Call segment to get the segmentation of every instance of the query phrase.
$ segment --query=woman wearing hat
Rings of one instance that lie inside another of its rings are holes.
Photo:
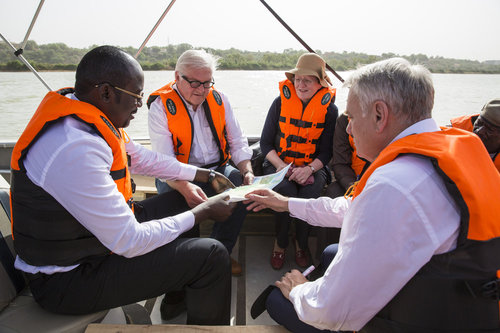
[[[325,71],[325,62],[319,55],[312,53],[306,53],[299,58],[295,69],[285,72],[287,79],[279,83],[280,96],[275,99],[270,108],[263,129],[260,143],[262,152],[266,158],[263,165],[264,174],[269,174],[281,170],[292,162],[292,166],[286,178],[274,189],[280,193],[287,196],[303,198],[315,198],[320,196],[326,183],[330,176],[329,170],[325,167],[332,156],[332,149],[333,133],[338,110],[334,103],[335,99],[335,89],[331,87],[331,82]],[[308,247],[308,239],[310,227],[306,222],[293,218],[286,213],[276,213],[276,237],[271,257],[271,266],[275,269],[280,269],[283,265],[285,258],[285,250],[289,243],[288,235],[291,222],[295,222],[295,262],[302,267],[309,265],[310,257]]]

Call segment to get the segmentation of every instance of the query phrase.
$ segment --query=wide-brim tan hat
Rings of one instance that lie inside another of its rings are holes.
[[[488,121],[495,125],[500,127],[500,99],[494,99],[485,104],[482,110],[480,115]]]
[[[309,75],[314,76],[318,78],[320,83],[323,87],[327,87],[332,84],[329,77],[327,76],[325,68],[326,68],[326,64],[324,60],[318,55],[314,53],[305,53],[299,57],[298,61],[295,68],[289,71],[285,72],[286,77],[293,82],[294,75]]]

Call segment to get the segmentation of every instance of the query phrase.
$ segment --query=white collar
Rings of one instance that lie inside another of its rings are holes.
[[[416,134],[428,132],[432,132],[439,131],[440,129],[435,120],[431,118],[428,118],[415,123],[410,126],[398,134],[391,142],[391,143],[402,138],[412,134]]]

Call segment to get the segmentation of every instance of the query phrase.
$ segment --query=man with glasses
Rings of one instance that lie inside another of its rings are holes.
[[[218,58],[202,50],[188,50],[179,57],[175,70],[175,80],[154,92],[148,99],[149,115],[149,132],[153,150],[175,157],[181,162],[201,167],[213,169],[224,174],[237,186],[251,184],[254,177],[250,161],[252,152],[236,118],[227,97],[213,87],[214,83],[213,75],[217,66]],[[208,197],[214,194],[213,190],[201,183],[185,181],[166,181],[157,179],[156,184],[159,193],[176,190],[182,194],[190,207],[194,207],[206,201]],[[220,240],[231,254],[246,214],[244,207],[240,204],[227,222],[214,224],[211,237]],[[236,276],[241,274],[241,267],[237,261],[232,258],[232,273]],[[199,236],[199,229],[191,231],[193,237]],[[230,158],[238,168],[229,165]]]
[[[476,133],[482,141],[498,171],[500,172],[500,99],[493,99],[483,106],[483,108],[480,114],[471,115],[467,115],[451,119],[451,127],[459,128]]]
[[[175,159],[149,150],[127,138],[124,131],[142,104],[143,72],[138,62],[130,55],[115,47],[103,46],[90,50],[77,67],[75,89],[69,88],[47,94],[15,146],[11,161],[12,175],[11,199],[14,245],[18,254],[14,267],[26,273],[34,297],[46,310],[66,314],[85,314],[136,302],[182,288],[186,291],[187,319],[189,324],[212,325],[229,325],[231,276],[229,255],[220,242],[212,239],[192,239],[178,238],[182,233],[206,219],[225,220],[235,206],[221,199],[212,199],[190,210],[178,193],[167,193],[134,203],[130,172],[169,179],[211,181],[220,191],[232,184],[223,175],[180,163]]]

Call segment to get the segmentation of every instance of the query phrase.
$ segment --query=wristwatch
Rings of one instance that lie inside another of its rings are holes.
[[[310,164],[307,166],[310,167],[312,171],[313,174],[315,172],[315,168]]]
[[[208,181],[207,181],[208,183],[212,183],[213,179],[214,180],[216,175],[214,171],[212,170],[211,169],[208,177]]]

